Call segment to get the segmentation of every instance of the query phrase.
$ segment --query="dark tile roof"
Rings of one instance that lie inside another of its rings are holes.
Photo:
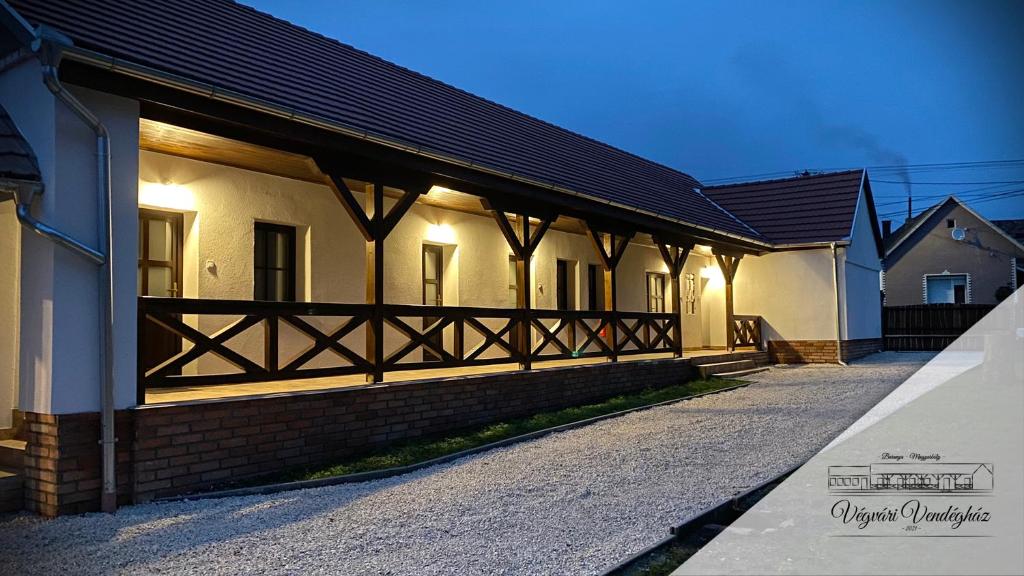
[[[22,180],[37,182],[41,181],[41,176],[34,153],[4,108],[0,105],[0,179]]]
[[[994,220],[991,222],[1019,242],[1024,243],[1024,219],[1017,219],[1015,220]]]
[[[32,24],[44,23],[59,30],[85,48],[315,115],[364,131],[516,175],[701,226],[761,240],[757,234],[693,190],[700,184],[691,176],[539,120],[396,65],[342,43],[228,0],[133,0],[129,2],[105,0],[11,0],[12,6]]]
[[[838,241],[850,236],[864,170],[854,170],[781,179],[731,184],[704,188],[703,192],[715,202],[755,229],[775,244],[809,243]]]
[[[888,236],[883,239],[885,252],[888,253],[896,246],[902,242],[917,226],[921,222],[932,216],[938,209],[948,202],[954,201],[951,196],[939,202],[916,215],[905,220],[903,224]]]

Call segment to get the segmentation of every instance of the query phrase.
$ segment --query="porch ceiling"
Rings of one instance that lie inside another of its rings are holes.
[[[249,143],[142,117],[140,121],[140,149],[304,181],[327,185],[327,176],[320,171],[315,161],[307,156]],[[489,213],[483,209],[480,197],[455,190],[436,187],[416,201],[421,204],[488,217]],[[561,231],[580,234],[587,234],[585,223],[576,218],[561,216],[550,227]],[[648,235],[638,235],[634,241],[645,244],[653,244]],[[400,192],[386,188],[385,195],[399,198]]]

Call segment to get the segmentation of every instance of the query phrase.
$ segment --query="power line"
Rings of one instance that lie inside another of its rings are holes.
[[[1010,181],[986,181],[964,182],[926,182],[912,181],[908,182],[913,186],[926,185],[942,185],[946,186],[967,185],[990,184],[1020,184],[1024,183],[1024,180],[1012,180]],[[871,182],[876,182],[898,184],[906,184],[906,182],[895,180],[889,180],[875,179]]]
[[[967,200],[993,193],[994,189],[1007,188],[1007,184],[996,184],[972,189],[956,191],[955,193],[948,193],[921,195],[914,195],[913,198],[917,200],[931,200],[941,198],[945,198],[951,195],[955,195],[962,200]],[[899,197],[899,200],[895,200],[883,202],[877,202],[875,206],[885,206],[905,203],[906,198],[906,194],[899,194],[894,196],[874,195],[878,198],[886,198]],[[1003,191],[998,191],[994,193],[999,193]]]
[[[986,197],[972,199],[968,204],[975,205],[988,202],[1020,197],[1024,197],[1024,188],[996,193]],[[878,215],[880,219],[884,219],[905,214],[903,209],[884,212]]]

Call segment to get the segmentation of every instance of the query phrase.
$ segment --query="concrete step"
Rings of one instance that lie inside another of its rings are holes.
[[[731,372],[727,372],[715,374],[715,376],[722,378],[738,378],[757,373],[768,371],[770,368],[766,366],[764,367],[758,367]]]
[[[710,376],[755,368],[756,366],[755,361],[748,359],[735,360],[698,365],[697,367],[701,377],[706,378]]]
[[[20,510],[24,507],[23,477],[15,470],[0,468],[0,512],[11,512]]]
[[[0,467],[21,471],[24,465],[24,458],[26,446],[26,442],[22,440],[6,439],[8,440],[0,440]]]

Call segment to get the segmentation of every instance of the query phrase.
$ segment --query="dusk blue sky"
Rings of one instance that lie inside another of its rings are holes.
[[[740,177],[784,177],[798,171],[909,164],[915,214],[948,194],[956,194],[988,218],[1024,218],[1024,182],[1024,38],[1017,29],[1024,20],[1024,3],[942,2],[620,2],[437,2],[244,0],[252,6],[502,104],[689,173],[705,183]],[[898,225],[906,213],[906,194],[898,168],[877,168],[870,171],[880,216],[891,215]],[[948,167],[950,163],[1003,161],[999,164]]]

